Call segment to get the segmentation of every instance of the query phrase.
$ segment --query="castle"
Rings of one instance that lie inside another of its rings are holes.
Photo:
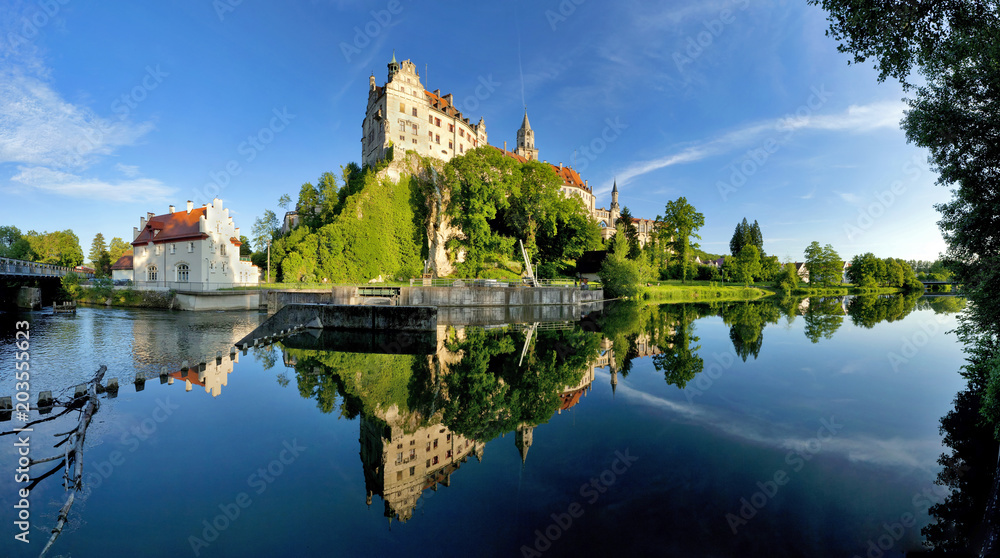
[[[391,146],[414,151],[420,155],[446,161],[471,149],[489,146],[485,123],[482,117],[474,124],[454,104],[452,94],[442,95],[439,89],[431,92],[424,89],[415,66],[409,59],[398,63],[394,55],[388,65],[388,77],[384,86],[377,86],[374,74],[370,77],[367,107],[362,125],[362,166],[370,166],[385,158]],[[615,232],[615,224],[620,216],[617,184],[613,186],[610,209],[596,208],[596,197],[586,181],[573,168],[560,164],[551,166],[563,182],[559,189],[564,196],[578,196],[601,230],[602,240],[610,238]],[[502,148],[491,146],[506,155],[522,162],[539,160],[539,151],[535,146],[534,132],[525,111],[521,125],[516,134],[516,148],[510,152],[505,141]],[[642,246],[652,238],[654,220],[633,218]]]

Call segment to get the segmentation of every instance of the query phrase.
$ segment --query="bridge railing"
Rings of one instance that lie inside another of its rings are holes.
[[[75,268],[7,258],[0,258],[0,275],[28,276],[29,277],[62,277],[71,272],[75,272]],[[84,277],[93,277],[92,273],[76,272]]]

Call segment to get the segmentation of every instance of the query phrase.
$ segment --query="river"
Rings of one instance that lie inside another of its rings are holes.
[[[897,556],[920,547],[932,506],[948,494],[935,481],[944,447],[938,424],[966,383],[958,373],[964,356],[954,334],[961,298],[878,298],[609,308],[576,324],[522,324],[490,329],[441,327],[430,344],[399,342],[386,353],[356,352],[358,344],[335,335],[300,335],[278,344],[231,355],[230,347],[263,320],[259,314],[81,308],[75,316],[31,313],[4,316],[0,336],[0,395],[14,394],[15,321],[30,323],[31,390],[65,398],[104,364],[121,385],[115,397],[105,393],[86,438],[84,486],[49,556],[596,556]],[[38,556],[65,497],[58,471],[30,492],[30,544],[15,541],[15,436],[0,437],[0,480],[5,556]],[[30,436],[32,458],[54,455],[53,435],[75,425],[76,412],[37,426]],[[0,423],[0,431],[23,425],[16,417]],[[49,468],[43,463],[30,469],[36,477]]]

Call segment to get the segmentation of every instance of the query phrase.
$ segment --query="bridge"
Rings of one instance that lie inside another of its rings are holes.
[[[0,277],[9,278],[45,278],[49,277],[60,278],[72,272],[75,272],[88,279],[93,278],[94,274],[78,272],[74,268],[62,266],[5,258],[0,258]]]

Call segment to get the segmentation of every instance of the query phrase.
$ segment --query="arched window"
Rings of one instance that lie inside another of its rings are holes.
[[[157,267],[154,265],[149,265],[147,269],[147,275],[148,281],[157,281]]]
[[[189,282],[189,265],[181,263],[177,267],[177,281],[182,282]]]
[[[602,220],[601,220],[599,224],[600,227],[603,228],[607,228],[608,226],[606,221]]]

